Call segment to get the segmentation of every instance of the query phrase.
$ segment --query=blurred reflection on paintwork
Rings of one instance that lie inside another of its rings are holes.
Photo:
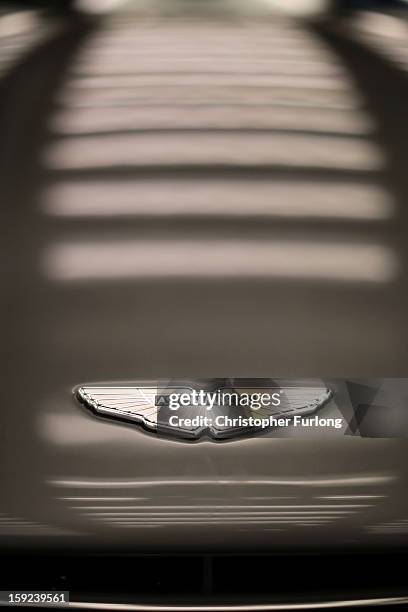
[[[367,44],[377,52],[383,55],[389,60],[404,70],[408,71],[408,22],[405,15],[401,14],[401,18],[396,15],[388,15],[381,12],[372,12],[368,11],[355,14],[348,24],[351,26],[351,30],[357,36],[364,39]]]
[[[234,219],[257,218],[373,220],[389,219],[393,214],[393,203],[377,181],[387,161],[370,134],[375,127],[344,67],[306,31],[280,19],[279,25],[203,23],[196,21],[140,21],[137,26],[121,23],[94,38],[80,55],[57,101],[58,111],[49,124],[55,135],[44,155],[44,166],[56,176],[43,198],[43,209],[47,214],[65,217],[113,218],[120,216],[138,218],[185,218]],[[312,233],[310,243],[295,237],[284,242],[271,236],[265,243],[255,231],[251,240],[225,240],[216,225],[208,238],[192,240],[181,224],[174,230],[172,240],[160,239],[97,242],[73,241],[50,247],[44,254],[44,269],[53,279],[116,279],[178,276],[218,278],[276,277],[385,282],[395,279],[398,269],[397,257],[389,247],[380,243],[361,245],[332,236],[332,244],[312,244],[325,238]],[[293,176],[294,182],[271,177],[241,181],[240,168],[251,170],[262,167],[270,168],[271,173],[282,167]],[[199,173],[211,166],[212,174],[169,181],[160,174],[170,168],[193,168]],[[323,173],[336,170],[339,176],[325,184],[315,179],[299,180],[295,173],[299,169],[307,173],[309,168]],[[365,185],[341,176],[345,172],[366,173]],[[231,175],[228,181],[217,176],[218,169],[227,167]],[[155,168],[155,176],[149,181],[144,175],[144,168]],[[96,176],[103,170],[113,173],[111,181]],[[133,180],[113,176],[124,169]],[[64,172],[64,181],[58,181],[58,173]]]
[[[42,20],[42,16],[39,11],[17,10],[4,11],[0,6],[0,76],[7,74],[20,59],[38,44],[52,34],[57,25],[50,22],[44,24]]]

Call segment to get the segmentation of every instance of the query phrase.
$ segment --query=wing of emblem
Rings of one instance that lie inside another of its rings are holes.
[[[282,400],[281,411],[287,416],[290,411],[290,416],[297,414],[308,414],[316,410],[324,405],[330,399],[332,394],[331,390],[326,387],[312,387],[303,386],[295,387],[281,387]]]
[[[157,417],[158,411],[155,403],[157,391],[157,387],[126,386],[92,385],[84,385],[77,388],[76,395],[81,402],[83,404],[98,414],[128,421],[139,423],[150,429],[157,429]]]

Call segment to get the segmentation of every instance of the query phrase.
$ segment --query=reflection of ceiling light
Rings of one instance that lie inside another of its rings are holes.
[[[78,218],[89,217],[148,217],[178,215],[193,218],[199,216],[207,217],[228,215],[232,218],[261,217],[377,220],[389,218],[393,211],[393,202],[378,185],[345,183],[333,180],[330,185],[312,180],[291,182],[276,180],[267,181],[215,179],[200,183],[196,180],[178,179],[165,180],[139,179],[118,182],[112,180],[60,182],[47,189],[44,199],[43,208],[46,213],[54,216]]]
[[[311,130],[318,133],[327,133],[347,135],[371,135],[375,127],[371,119],[363,112],[326,108],[312,108],[300,103],[296,106],[273,106],[273,113],[268,105],[241,106],[232,104],[224,106],[208,105],[193,109],[182,106],[162,107],[158,106],[138,107],[122,107],[119,114],[113,106],[65,110],[52,117],[50,124],[52,131],[60,135],[84,135],[101,134],[111,131],[125,132],[130,130],[189,129],[221,129],[286,130],[292,132],[299,130]]]
[[[227,134],[203,132],[150,133],[88,136],[82,138],[70,137],[60,139],[49,147],[44,156],[44,162],[48,169],[57,170],[95,170],[122,168],[135,169],[148,166],[179,166],[184,164],[194,168],[207,164],[212,166],[227,165],[234,169],[243,165],[253,168],[260,165],[267,165],[276,168],[317,168],[321,170],[332,169],[355,172],[360,171],[377,171],[383,168],[385,161],[384,153],[372,143],[364,139],[350,136],[344,137],[336,135],[254,132],[243,134],[236,130]],[[230,88],[225,88],[227,97],[233,95]]]
[[[114,10],[124,4],[124,0],[76,0],[75,6],[77,10],[83,12],[93,14],[101,14],[109,12]]]
[[[119,479],[113,480],[104,479],[86,480],[76,480],[52,479],[47,482],[53,486],[75,488],[109,488],[173,486],[213,486],[218,485],[222,487],[229,486],[292,486],[296,487],[303,486],[319,487],[330,486],[358,486],[386,484],[397,480],[397,476],[392,473],[385,474],[381,473],[364,473],[351,476],[341,474],[326,478],[278,478],[270,479],[266,478],[250,479],[236,478],[200,479],[158,479],[150,480],[146,479],[124,480]]]
[[[356,495],[336,495],[324,496],[320,496],[316,499],[331,500],[335,500],[356,499],[382,499],[388,497],[385,495],[363,495],[358,494]]]
[[[354,23],[356,27],[372,35],[393,38],[401,38],[404,40],[407,34],[406,24],[404,20],[394,16],[376,12],[367,11],[357,13]]]
[[[18,11],[1,16],[0,21],[0,37],[18,35],[31,30],[38,26],[38,17],[36,11]]]
[[[317,279],[335,282],[389,282],[395,278],[398,272],[398,262],[394,253],[382,244],[352,244],[347,242],[337,243],[333,242],[315,243],[305,241],[229,240],[183,240],[151,240],[102,242],[98,243],[77,242],[55,244],[46,251],[43,260],[43,269],[47,277],[59,281],[117,281],[131,279],[166,278],[246,278]]]
[[[355,514],[354,510],[325,510],[321,511],[307,510],[287,510],[283,511],[269,510],[272,506],[263,506],[264,510],[252,510],[250,506],[218,506],[219,510],[214,510],[210,506],[210,515],[223,515],[233,516],[238,515],[253,516],[279,516],[299,518],[298,514],[307,519],[318,516],[322,516],[334,518],[348,514]],[[174,510],[170,512],[164,512],[160,510],[153,512],[150,509],[146,511],[146,506],[70,506],[71,509],[85,511],[89,514],[96,515],[102,514],[117,515],[127,514],[137,517],[148,515],[151,516],[160,516],[171,517],[175,514]],[[177,512],[176,516],[198,516],[203,515],[207,516],[209,511],[202,511],[192,510],[179,512],[176,506]],[[234,508],[245,508],[242,510],[237,510]],[[361,507],[371,507],[366,504]],[[95,510],[99,512],[87,512]],[[156,506],[153,508],[160,508],[160,506]],[[233,507],[233,511],[228,509]],[[109,510],[106,514],[105,510]]]
[[[290,2],[287,0],[264,0],[265,4],[277,10],[293,16],[305,17],[319,14],[328,8],[328,0],[290,0]]]

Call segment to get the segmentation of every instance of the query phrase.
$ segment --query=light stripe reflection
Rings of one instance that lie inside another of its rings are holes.
[[[285,166],[289,168],[300,167],[357,171],[376,171],[383,168],[385,161],[382,153],[375,145],[359,138],[315,135],[252,133],[241,134],[239,130],[227,134],[210,133],[184,133],[164,134],[156,133],[135,135],[131,134],[78,137],[66,137],[49,146],[44,159],[45,164],[49,169],[60,170],[103,169],[119,167],[174,166],[228,165],[232,167],[243,165],[253,167],[267,165]]]
[[[323,279],[329,281],[383,283],[392,281],[396,277],[398,267],[396,257],[390,249],[379,244],[322,243],[294,241],[270,242],[263,240],[242,241],[230,240],[225,241],[209,240],[185,241],[165,240],[141,240],[132,242],[90,243],[59,243],[44,252],[42,268],[46,276],[56,281],[77,281],[164,278],[242,278]]]
[[[227,216],[231,218],[246,216],[256,217],[307,218],[366,220],[385,220],[393,214],[393,202],[379,186],[330,182],[330,186],[312,181],[285,182],[281,181],[266,182],[235,180],[214,180],[202,182],[190,180],[141,180],[113,182],[106,181],[62,182],[48,188],[44,195],[43,209],[49,215],[78,218],[91,217],[150,216],[184,215],[190,217],[201,216]]]
[[[275,106],[272,111],[268,105],[249,106],[237,104],[229,106],[204,105],[197,106],[192,114],[187,107],[180,106],[164,107],[121,107],[120,113],[116,107],[86,108],[71,110],[61,110],[50,120],[50,128],[56,134],[69,136],[85,134],[141,130],[180,129],[246,129],[283,130],[294,131],[298,130],[354,135],[370,135],[374,129],[373,123],[367,115],[356,111],[304,108],[300,114],[297,108]]]
[[[232,486],[236,487],[245,486],[308,486],[312,487],[329,486],[369,486],[379,484],[388,484],[397,481],[398,477],[394,473],[378,474],[362,474],[353,476],[339,475],[334,475],[330,478],[307,478],[243,479],[230,478],[208,479],[160,479],[150,480],[146,479],[130,480],[118,479],[114,480],[100,479],[96,480],[78,479],[50,479],[48,483],[57,487],[80,488],[113,488],[171,486],[197,486],[201,487],[206,485],[215,486]]]

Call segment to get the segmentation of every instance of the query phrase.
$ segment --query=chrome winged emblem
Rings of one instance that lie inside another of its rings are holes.
[[[127,421],[143,425],[147,429],[155,431],[157,427],[157,420],[158,408],[155,403],[158,390],[157,386],[116,385],[85,385],[79,387],[76,391],[76,395],[81,402],[99,415]]]
[[[182,380],[170,379],[165,381],[146,381],[111,384],[106,383],[84,384],[75,389],[76,398],[85,406],[98,416],[138,425],[147,431],[168,437],[195,440],[204,437],[221,440],[247,436],[287,424],[295,419],[315,412],[329,401],[333,392],[324,384],[312,384],[307,381],[272,381],[259,383],[257,379],[230,379]]]

